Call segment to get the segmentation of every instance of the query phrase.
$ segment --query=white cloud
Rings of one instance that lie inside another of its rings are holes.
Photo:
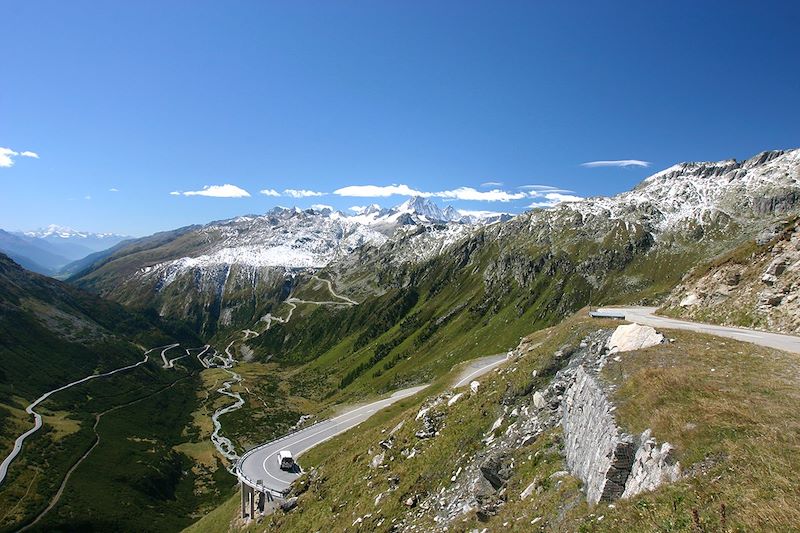
[[[301,189],[285,189],[283,193],[294,198],[314,197],[321,196],[325,195],[326,193],[309,190]]]
[[[118,192],[120,191],[116,188],[113,187],[109,189],[109,192]]]
[[[204,186],[202,190],[196,191],[187,191],[183,192],[175,191],[169,193],[173,195],[181,194],[185,196],[201,196],[223,198],[235,198],[250,197],[250,194],[245,190],[237,186],[230,184],[220,185]]]
[[[311,207],[312,209],[320,211],[323,210],[328,209],[334,212],[334,208],[332,206],[324,204],[312,204]]]
[[[177,196],[181,195],[181,193],[180,191],[172,191],[168,194],[175,196]]]
[[[640,160],[631,159],[627,160],[604,160],[582,163],[581,166],[589,168],[606,167],[626,167],[630,166],[645,167],[650,167],[650,162]]]
[[[430,196],[441,198],[448,198],[460,200],[475,201],[494,201],[507,202],[524,198],[527,196],[524,192],[512,193],[498,189],[494,189],[487,191],[479,191],[470,187],[460,187],[453,190],[429,193]]]
[[[488,182],[481,183],[481,187],[498,187],[503,185],[503,183],[502,182],[490,181],[486,181]]]
[[[447,199],[473,201],[498,201],[505,202],[525,198],[527,194],[522,192],[513,193],[497,189],[486,191],[479,191],[471,187],[461,187],[450,190],[431,192],[427,192],[414,189],[404,184],[394,184],[386,186],[366,185],[345,187],[335,190],[334,194],[341,196],[362,197],[386,197],[395,195],[408,196],[433,197]]]
[[[419,191],[402,184],[394,184],[387,186],[364,185],[360,186],[349,186],[335,190],[334,194],[341,196],[360,197],[387,197],[395,195],[408,196],[430,196],[430,194]]]
[[[13,166],[14,163],[12,157],[18,155],[18,152],[12,150],[8,148],[0,147],[0,167],[7,168]]]
[[[18,152],[9,148],[0,147],[0,168],[9,168],[14,166],[14,157],[31,157],[35,159],[39,159],[39,154],[26,150],[23,152]]]
[[[92,199],[93,198],[89,195],[86,195],[84,198],[84,200],[88,200],[87,201]]]
[[[279,197],[280,193],[274,189],[263,189],[259,191],[259,193],[264,195],[274,197]]]
[[[550,192],[533,197],[540,199],[529,205],[530,208],[547,208],[552,207],[561,203],[578,202],[582,201],[585,199],[579,196],[554,192]]]
[[[13,166],[15,157],[26,157],[39,159],[39,156],[37,153],[30,151],[19,152],[6,147],[0,147],[0,168],[9,168]]]
[[[473,216],[479,218],[487,218],[495,216],[499,216],[505,214],[510,214],[508,213],[495,211],[485,210],[473,210],[457,209],[458,213],[463,216]]]

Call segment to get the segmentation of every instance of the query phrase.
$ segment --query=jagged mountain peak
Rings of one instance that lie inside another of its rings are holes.
[[[82,231],[78,231],[66,226],[62,226],[57,224],[49,224],[48,226],[29,231],[23,232],[23,236],[34,238],[86,239],[99,239],[122,238],[126,238],[126,236],[108,232],[100,233]]]
[[[561,205],[555,211],[561,213],[579,212],[583,217],[601,216],[633,223],[642,223],[645,230],[655,235],[686,224],[703,226],[721,219],[733,220],[757,217],[767,212],[791,210],[800,205],[800,148],[791,150],[763,152],[743,161],[729,159],[716,162],[697,162],[676,164],[647,178],[631,190],[612,197],[598,197]]]
[[[442,211],[437,204],[428,198],[419,196],[413,196],[398,206],[394,208],[394,211],[401,213],[407,213],[421,215],[433,221],[441,221],[445,219]]]

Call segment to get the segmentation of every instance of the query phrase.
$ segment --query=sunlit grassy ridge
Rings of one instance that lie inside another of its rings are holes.
[[[617,406],[617,420],[625,430],[637,433],[649,427],[660,441],[671,441],[687,476],[677,482],[629,500],[589,507],[580,492],[580,482],[571,477],[550,478],[551,473],[565,469],[560,449],[560,430],[549,431],[514,453],[516,470],[506,487],[499,513],[484,523],[471,512],[450,529],[458,532],[477,529],[584,531],[653,530],[668,531],[794,530],[799,522],[800,494],[794,487],[793,474],[800,464],[800,395],[797,391],[800,369],[796,356],[741,342],[683,331],[666,331],[674,342],[623,355],[620,361],[610,361],[600,378],[618,387],[612,398]],[[611,328],[618,324],[575,317],[555,327],[533,334],[530,351],[502,371],[482,377],[480,392],[447,407],[440,407],[445,419],[439,435],[424,441],[413,436],[421,423],[413,419],[425,399],[448,387],[445,380],[436,381],[434,387],[381,413],[355,429],[309,451],[300,461],[311,474],[298,483],[299,506],[287,514],[280,511],[247,531],[337,531],[351,529],[355,520],[362,518],[361,529],[383,531],[399,521],[427,530],[436,528],[431,516],[403,504],[412,495],[420,500],[449,485],[459,466],[484,445],[480,442],[503,409],[499,402],[507,392],[541,388],[554,370],[552,355],[560,346],[577,344],[586,334],[600,327]],[[238,510],[235,498],[193,527],[193,531],[218,531],[232,523]],[[402,422],[391,450],[385,451],[377,444]],[[368,465],[375,453],[386,451],[385,466],[374,470]],[[536,489],[524,502],[519,494],[533,481]],[[413,458],[404,458],[400,451],[414,447],[418,451]],[[540,372],[531,379],[532,369]]]

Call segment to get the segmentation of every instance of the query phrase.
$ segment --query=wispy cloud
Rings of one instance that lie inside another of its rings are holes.
[[[549,193],[540,194],[533,197],[538,199],[528,206],[531,208],[549,208],[557,205],[561,203],[578,202],[582,201],[585,198],[575,195],[565,194],[557,192],[547,192]]]
[[[261,189],[263,190],[259,190],[260,194],[272,197],[279,197],[280,193],[274,189]]]
[[[396,195],[403,196],[414,196],[471,201],[498,201],[505,202],[524,198],[528,195],[523,192],[511,192],[495,189],[484,191],[479,191],[471,187],[460,187],[456,189],[430,192],[414,189],[404,184],[394,184],[386,186],[367,185],[349,186],[335,190],[334,194],[341,196],[356,197],[387,197]]]
[[[650,167],[650,162],[632,159],[628,159],[626,160],[604,160],[587,162],[580,165],[583,167],[589,168],[606,167],[630,167],[628,166],[646,167]]]
[[[282,192],[288,196],[295,198],[316,197],[325,195],[326,193],[316,191],[301,189],[286,189]]]
[[[109,192],[118,192],[120,191],[116,188],[113,187],[109,189]]]
[[[488,182],[481,183],[481,187],[498,187],[503,186],[503,182],[491,181],[486,181]]]
[[[87,201],[92,199],[92,196],[90,195],[86,195],[85,197],[84,195],[84,200],[88,200]]]
[[[8,168],[14,166],[14,157],[25,157],[39,159],[39,155],[35,152],[29,151],[25,151],[19,152],[6,147],[0,147],[0,168]]]
[[[537,184],[531,185],[524,185],[517,188],[530,191],[533,193],[560,192],[561,193],[571,193],[575,191],[554,186]]]
[[[249,192],[237,186],[230,184],[225,184],[223,185],[218,185],[204,186],[200,191],[171,191],[169,195],[200,196],[222,198],[237,198],[250,197]]]
[[[312,204],[311,208],[315,210],[320,211],[327,209],[333,211],[335,210],[332,206],[325,204]]]
[[[473,210],[457,209],[458,213],[463,216],[472,216],[480,218],[486,218],[494,216],[500,216],[506,214],[512,214],[510,213],[496,211],[484,210]]]

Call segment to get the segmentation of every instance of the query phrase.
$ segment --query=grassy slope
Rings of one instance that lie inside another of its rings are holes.
[[[93,445],[95,416],[105,412],[97,427],[101,442],[74,472],[59,503],[38,526],[46,530],[80,527],[87,530],[107,528],[113,522],[115,530],[181,529],[218,494],[212,473],[191,472],[189,456],[171,451],[174,447],[200,441],[188,418],[195,408],[194,391],[198,386],[196,359],[179,360],[177,369],[164,370],[158,353],[151,353],[151,362],[126,372],[98,379],[55,394],[37,408],[44,418],[44,427],[27,441],[0,488],[0,530],[14,530],[44,509],[59,487],[68,469]],[[23,408],[42,393],[95,372],[103,372],[142,360],[142,346],[160,346],[177,339],[190,346],[201,342],[185,329],[148,316],[131,313],[119,306],[54,280],[25,271],[0,256],[0,429],[0,446],[5,457],[17,435],[31,427],[32,421]],[[122,510],[118,497],[147,509],[165,509],[148,515]],[[209,491],[194,494],[197,478],[211,478]],[[111,410],[133,402],[129,407]]]
[[[455,532],[485,527],[524,531],[536,530],[585,531],[654,530],[658,531],[793,530],[799,522],[800,496],[791,477],[800,461],[800,397],[796,386],[800,373],[796,356],[739,342],[686,332],[671,331],[676,342],[624,355],[621,361],[608,364],[603,378],[620,386],[615,395],[619,424],[633,433],[651,426],[657,439],[675,444],[680,462],[695,474],[648,494],[607,506],[588,507],[579,491],[579,482],[570,477],[552,481],[548,475],[565,467],[559,453],[559,431],[549,432],[516,453],[517,471],[505,490],[507,504],[485,524],[472,515],[455,525]],[[277,514],[249,531],[348,530],[356,518],[371,514],[361,528],[387,529],[393,519],[410,518],[402,502],[411,495],[429,494],[449,485],[460,455],[480,447],[479,441],[500,413],[499,399],[510,386],[521,390],[530,380],[530,371],[549,369],[553,351],[562,345],[576,343],[589,331],[612,324],[573,318],[554,328],[535,334],[531,341],[544,343],[519,360],[517,371],[482,379],[481,393],[445,409],[445,423],[440,435],[429,441],[420,441],[413,436],[419,423],[413,419],[424,397],[437,391],[430,390],[367,421],[357,429],[312,449],[302,461],[306,468],[314,466],[318,471],[295,511]],[[380,440],[402,420],[406,420],[387,459],[388,468],[375,471],[367,466]],[[236,510],[236,495],[226,505],[193,527],[193,531],[219,531],[233,520]],[[540,492],[523,502],[518,494],[535,479]],[[414,445],[419,451],[414,459],[402,459],[399,451]],[[435,524],[424,516],[413,521],[425,530]],[[398,489],[389,492],[389,476],[400,478]],[[386,493],[378,506],[373,502],[380,492]]]

